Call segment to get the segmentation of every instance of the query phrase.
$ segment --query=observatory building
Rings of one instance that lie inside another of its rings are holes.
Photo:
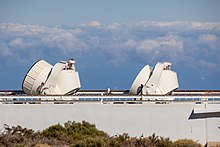
[[[154,68],[148,65],[144,66],[132,83],[130,90],[85,90],[81,89],[80,78],[79,74],[75,68],[75,60],[71,59],[70,60],[57,62],[54,66],[43,60],[36,61],[29,70],[24,78],[22,85],[22,90],[0,90],[0,127],[2,128],[4,124],[13,125],[19,125],[37,130],[41,130],[49,126],[57,123],[61,124],[69,120],[80,121],[84,120],[95,124],[98,128],[103,130],[112,135],[127,133],[132,136],[151,135],[154,133],[159,136],[168,137],[172,140],[182,139],[186,138],[195,140],[202,144],[210,142],[220,142],[220,90],[177,90],[179,86],[177,73],[171,69],[171,63],[167,62],[157,63]]]

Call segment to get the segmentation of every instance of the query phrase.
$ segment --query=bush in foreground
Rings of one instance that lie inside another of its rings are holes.
[[[110,136],[103,131],[97,129],[95,125],[84,121],[81,123],[73,121],[69,121],[63,124],[65,125],[56,124],[49,127],[40,132],[40,131],[36,132],[32,129],[22,128],[21,126],[11,127],[7,125],[4,126],[4,131],[0,135],[0,146],[37,146],[41,147],[56,146],[79,146],[77,147],[84,146],[94,146],[101,147],[105,146],[109,147],[111,146],[126,147],[147,147],[145,146],[154,147],[189,147],[187,146],[195,147],[199,147],[202,145],[192,140],[182,139],[173,142],[167,138],[160,137],[153,134],[152,136],[144,137],[136,138],[138,137],[131,137],[126,133],[114,136]]]

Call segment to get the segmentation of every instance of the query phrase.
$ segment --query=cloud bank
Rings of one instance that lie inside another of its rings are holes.
[[[97,62],[99,62],[99,57],[102,57],[109,64],[117,65],[116,66],[131,62],[143,62],[147,64],[153,64],[158,61],[169,61],[177,65],[191,68],[202,71],[208,71],[219,72],[220,58],[220,23],[216,22],[155,22],[143,21],[131,24],[124,24],[114,23],[106,25],[97,21],[93,21],[82,24],[60,25],[53,26],[35,25],[28,25],[9,23],[0,23],[0,64],[9,65],[14,62],[18,65],[26,64],[30,62],[32,63],[40,58],[52,58],[67,57],[82,58],[97,57]]]

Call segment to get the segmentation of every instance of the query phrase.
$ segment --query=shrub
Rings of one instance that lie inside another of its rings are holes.
[[[52,146],[73,146],[77,147],[84,146],[89,146],[106,147],[104,146],[113,147],[142,147],[146,146],[151,147],[189,147],[187,146],[196,147],[201,147],[201,144],[189,139],[180,139],[174,142],[173,142],[167,138],[160,137],[154,134],[150,136],[146,137],[143,136],[138,138],[136,137],[130,137],[127,133],[115,135],[110,137],[108,134],[103,131],[97,129],[96,126],[85,121],[79,122],[72,121],[68,121],[62,125],[58,124],[50,126],[42,131],[35,132],[31,129],[23,128],[20,126],[13,127],[15,126],[10,127],[7,125],[4,126],[4,131],[0,133],[0,146],[47,146],[45,147]]]
[[[190,139],[179,139],[173,143],[173,146],[178,147],[190,147],[188,146],[193,147],[202,147],[202,145]]]

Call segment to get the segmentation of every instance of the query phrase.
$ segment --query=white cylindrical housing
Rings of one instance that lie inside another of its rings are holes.
[[[179,87],[178,80],[176,72],[172,71],[171,68],[171,63],[167,62],[163,62],[165,63],[157,63],[153,70],[148,65],[143,68],[138,75],[132,85],[130,89],[130,94],[137,94],[140,92],[142,92],[143,95],[147,95],[147,94],[151,95],[155,94],[156,95],[163,95],[167,94],[171,92]]]
[[[61,71],[61,72],[59,76],[58,82],[57,83],[59,87],[62,94],[66,94],[71,92],[74,91],[78,91],[81,86],[79,78],[79,76],[78,72],[77,72],[73,70],[65,70]]]
[[[50,73],[51,69],[53,66],[48,63],[47,62],[43,60],[39,60],[30,68],[23,81],[22,88],[25,93],[30,94],[38,94],[38,91],[39,85],[40,87],[43,82],[44,84],[47,78],[49,73]]]

